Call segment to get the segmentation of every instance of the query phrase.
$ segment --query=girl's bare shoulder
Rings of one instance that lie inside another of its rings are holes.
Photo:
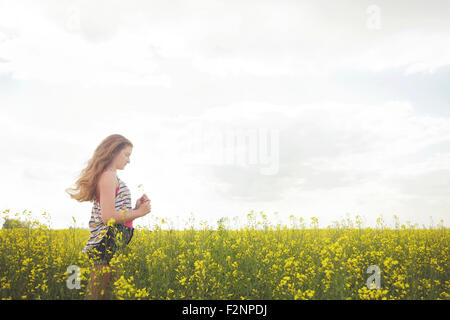
[[[119,186],[118,178],[117,177],[116,173],[112,172],[113,171],[106,170],[101,173],[99,177],[99,185],[110,184],[114,184],[116,188]]]

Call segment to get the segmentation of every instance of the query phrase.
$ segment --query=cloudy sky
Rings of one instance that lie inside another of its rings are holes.
[[[110,134],[119,133],[131,140],[134,146],[130,164],[117,175],[131,188],[133,205],[141,193],[137,187],[140,183],[152,201],[152,213],[134,224],[147,225],[163,217],[170,218],[178,229],[192,216],[213,226],[220,217],[245,219],[249,211],[264,212],[274,222],[287,222],[290,215],[309,221],[316,216],[323,227],[350,216],[362,215],[365,225],[374,225],[380,215],[390,224],[396,214],[401,221],[428,225],[441,221],[448,227],[450,207],[450,28],[448,1],[332,1],[219,1],[207,0],[185,1],[74,1],[0,0],[0,177],[0,210],[10,209],[12,213],[30,209],[35,217],[46,211],[51,215],[51,227],[63,228],[73,225],[72,215],[80,227],[88,227],[92,203],[78,203],[63,191],[72,185],[100,142]]]

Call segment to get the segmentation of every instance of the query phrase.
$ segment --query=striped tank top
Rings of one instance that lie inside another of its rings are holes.
[[[85,253],[100,243],[104,234],[105,234],[107,229],[107,225],[102,221],[100,202],[100,197],[98,196],[94,201],[91,213],[91,217],[89,222],[90,236],[87,242],[85,248],[81,251]],[[119,185],[116,189],[115,206],[115,210],[119,212],[125,211],[132,210],[131,201],[131,194],[129,189],[122,180],[117,177]],[[132,228],[132,221],[128,221],[130,222],[124,223],[125,226]]]

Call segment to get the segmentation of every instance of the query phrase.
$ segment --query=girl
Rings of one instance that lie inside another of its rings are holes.
[[[137,200],[135,208],[131,209],[131,196],[128,188],[123,181],[117,177],[116,170],[122,170],[130,162],[129,158],[131,154],[133,146],[131,142],[121,135],[113,134],[104,139],[97,148],[76,183],[76,189],[71,188],[65,189],[72,198],[80,202],[85,201],[93,201],[92,214],[89,222],[90,236],[82,252],[87,253],[92,263],[91,276],[86,297],[88,299],[109,299],[111,294],[111,267],[109,263],[117,249],[126,246],[132,238],[134,229],[132,225],[133,220],[139,217],[143,217],[151,211],[150,201],[145,194]],[[71,191],[79,191],[75,194]]]

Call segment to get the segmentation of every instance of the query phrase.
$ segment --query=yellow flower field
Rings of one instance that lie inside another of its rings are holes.
[[[274,227],[267,225],[262,229],[252,224],[239,230],[231,230],[221,227],[216,230],[206,227],[202,230],[188,229],[184,230],[138,229],[129,245],[115,257],[111,263],[119,272],[114,281],[113,293],[116,299],[390,299],[450,299],[449,232],[443,227],[420,229],[409,226],[390,228],[381,225],[375,228],[350,227],[346,225],[338,225],[324,229],[317,228],[317,219],[313,220],[308,229],[304,223],[301,227]],[[29,223],[27,228],[0,229],[0,299],[84,299],[90,272],[90,266],[87,256],[81,253],[89,234],[88,230],[79,229],[51,230],[41,223]],[[380,289],[368,289],[366,283],[371,274],[366,272],[368,267],[375,265],[380,270]],[[74,279],[70,266],[74,266],[80,270],[80,287],[69,289],[68,280]]]

